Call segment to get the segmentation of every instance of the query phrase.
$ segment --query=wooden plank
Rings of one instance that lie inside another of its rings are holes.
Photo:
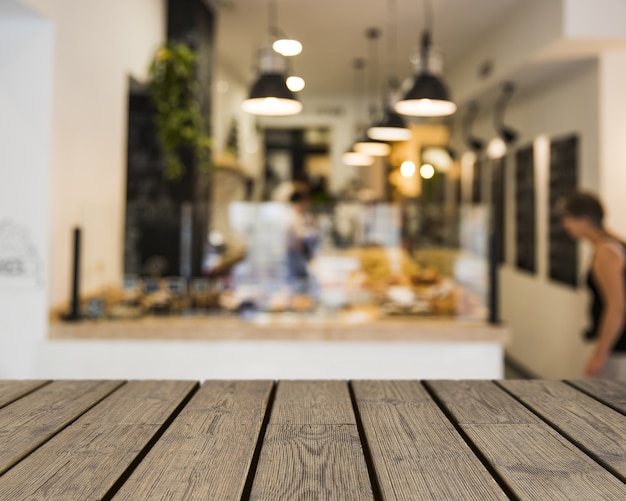
[[[133,381],[124,385],[0,477],[0,491],[2,499],[43,499],[47,501],[74,499],[102,499],[129,468],[189,394],[198,383],[179,381]]]
[[[488,381],[436,381],[426,383],[436,394],[468,437],[514,494],[523,499],[542,499],[559,500],[584,499],[621,500],[626,498],[626,487],[624,483],[563,437],[495,384]]]
[[[115,496],[114,500],[135,500],[139,499],[162,500],[215,499],[241,499],[268,403],[273,383],[268,381],[206,381]]]
[[[499,384],[526,404],[568,438],[618,474],[622,480],[626,480],[626,416],[623,415],[560,381],[526,380],[503,380]]]
[[[251,500],[275,500],[279,499],[372,500],[373,494],[349,393],[347,383],[334,381],[317,382],[309,381],[285,381],[279,383],[275,400],[250,495]]]
[[[342,381],[281,381],[278,386],[276,399],[272,409],[271,424],[301,424],[305,425],[314,424],[344,424],[355,425],[355,418],[346,382]]]
[[[0,410],[0,474],[4,472],[49,439],[115,389],[121,385],[122,381],[60,381],[52,383]]]
[[[365,434],[383,498],[387,500],[422,499],[440,500],[459,499],[509,499],[494,479],[419,382],[411,381],[359,381],[352,383]]]
[[[567,381],[571,384],[590,395],[626,415],[626,382],[622,381],[610,380],[587,379],[589,380],[579,380]]]
[[[47,381],[41,380],[0,380],[0,409],[14,401],[40,387],[47,383]]]

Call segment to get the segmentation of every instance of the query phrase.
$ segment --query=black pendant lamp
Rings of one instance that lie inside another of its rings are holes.
[[[357,141],[354,146],[354,151],[373,156],[379,156],[383,157],[389,155],[391,149],[390,145],[385,142],[370,137],[365,132]],[[377,41],[380,36],[380,30],[374,27],[366,29],[366,37],[370,43],[370,93],[375,90],[377,91],[378,72],[377,55]],[[374,116],[376,107],[373,104],[370,109],[370,114]]]
[[[417,74],[411,88],[402,99],[397,102],[394,107],[395,111],[403,115],[423,117],[435,117],[452,115],[456,110],[456,104],[451,100],[449,92],[444,82],[436,73],[433,66],[430,62],[431,56],[431,33],[428,27],[432,22],[427,25],[422,34]],[[426,19],[431,19],[432,14],[428,0],[423,0],[426,12]]]
[[[411,131],[406,125],[404,118],[394,111],[393,107],[398,97],[398,91],[399,85],[397,80],[394,76],[397,68],[396,60],[397,46],[397,40],[396,31],[397,17],[396,0],[388,0],[388,20],[389,24],[388,33],[388,54],[387,59],[388,71],[387,94],[383,99],[383,115],[381,119],[369,127],[366,132],[368,137],[375,140],[392,142],[399,141],[406,141],[410,139],[412,135]]]
[[[384,109],[384,114],[382,119],[371,126],[367,131],[367,135],[372,139],[380,141],[408,141],[412,136],[412,132],[406,125],[404,118],[393,110],[393,106],[396,100],[393,98],[394,92],[391,90],[389,100]]]
[[[252,86],[249,97],[242,104],[242,108],[245,112],[256,115],[269,116],[284,116],[298,114],[302,109],[302,105],[293,92],[286,85],[286,73],[287,67],[284,57],[267,46],[261,50],[260,62],[259,66],[260,76]]]

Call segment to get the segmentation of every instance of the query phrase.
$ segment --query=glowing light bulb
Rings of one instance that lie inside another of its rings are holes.
[[[420,169],[420,174],[423,179],[430,179],[434,176],[435,172],[435,170],[433,166],[429,164],[423,164]]]
[[[289,90],[293,92],[298,92],[304,89],[305,85],[305,82],[303,78],[296,76],[289,76],[286,81],[286,84]]]
[[[405,161],[401,164],[400,171],[402,176],[408,178],[412,177],[414,174],[416,170],[416,168],[415,164],[411,161]]]

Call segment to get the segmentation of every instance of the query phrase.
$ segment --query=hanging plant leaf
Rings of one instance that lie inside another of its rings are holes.
[[[194,152],[199,172],[208,172],[211,166],[210,153],[212,143],[211,139],[206,133],[206,125],[196,98],[198,87],[196,76],[197,53],[184,43],[170,42],[157,51],[149,67],[148,93],[155,111],[154,120],[157,132],[157,139],[164,155],[166,166],[164,174],[167,179],[178,179],[185,173],[185,166],[181,158],[182,151],[189,150]]]

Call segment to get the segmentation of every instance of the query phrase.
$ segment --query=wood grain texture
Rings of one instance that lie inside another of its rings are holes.
[[[355,418],[346,381],[330,381],[279,381],[277,389],[276,399],[273,406],[271,420],[271,424],[300,424],[304,425],[327,424],[355,424]]]
[[[276,500],[280,499],[299,500],[321,499],[328,500],[373,500],[373,494],[364,455],[346,382],[328,381],[285,381],[279,383],[275,401],[260,457],[250,496],[251,500]]]
[[[404,500],[415,499],[432,500],[469,499],[479,500],[498,499],[509,499],[500,487],[419,382],[411,381],[360,381],[352,383],[364,430],[384,500]]]
[[[587,380],[579,380],[567,381],[571,384],[626,415],[626,382],[621,381],[607,380],[589,379]]]
[[[44,380],[0,380],[0,408],[5,406],[24,395],[42,386],[48,382]]]
[[[36,500],[101,499],[133,462],[197,383],[178,381],[133,381],[124,385],[0,477],[0,498],[10,500]]]
[[[47,385],[0,410],[0,475],[32,451],[45,442],[111,392],[122,385],[122,381],[58,381]]]
[[[612,470],[619,474],[623,481],[626,477],[626,416],[623,415],[560,381],[524,380],[505,380],[498,383],[509,391],[540,415],[573,442],[582,447],[596,458],[610,466]]]
[[[225,499],[237,499],[241,498],[272,388],[272,382],[264,381],[206,381],[115,496],[114,500],[130,500],[145,499],[154,500]]]
[[[459,418],[460,426],[467,435],[513,492],[522,499],[579,500],[617,500],[626,499],[626,485],[617,478],[516,401],[493,383],[468,381],[458,384],[454,381],[427,382],[455,419]],[[459,389],[465,389],[466,397],[459,399]],[[489,413],[497,415],[497,419],[491,420],[485,419]],[[523,416],[519,421],[516,415]]]

